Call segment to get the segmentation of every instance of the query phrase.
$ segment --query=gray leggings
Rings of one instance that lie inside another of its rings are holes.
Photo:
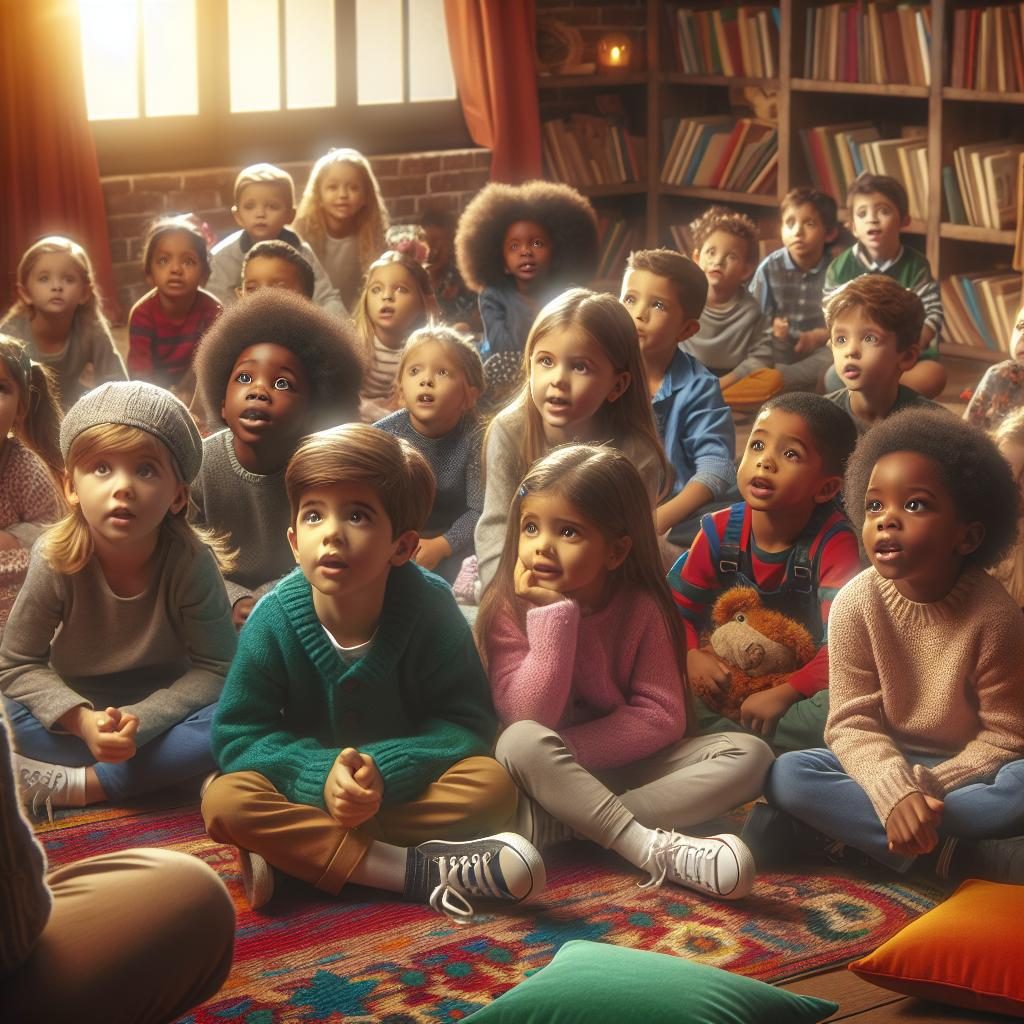
[[[530,800],[520,800],[520,823],[531,832],[531,841],[545,830],[553,838],[568,838],[573,834],[590,839],[607,849],[633,820],[649,828],[680,829],[709,820],[760,795],[774,755],[760,738],[740,733],[723,733],[683,738],[646,759],[597,775],[588,771],[578,763],[557,732],[532,721],[519,721],[507,727],[498,739],[495,756]],[[535,821],[538,807],[567,828],[561,832],[530,825],[531,815]]]

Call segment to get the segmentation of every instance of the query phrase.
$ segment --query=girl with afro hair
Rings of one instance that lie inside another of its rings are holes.
[[[516,186],[494,183],[485,186],[469,204],[460,218],[455,241],[458,268],[467,285],[478,294],[484,334],[480,350],[483,359],[505,351],[520,355],[538,311],[557,294],[571,286],[588,284],[595,270],[598,251],[596,215],[589,201],[571,186],[538,180]]]
[[[765,791],[769,806],[753,810],[743,833],[762,869],[774,851],[787,861],[800,846],[836,856],[838,842],[900,873],[916,863],[953,882],[971,878],[1024,884],[1024,618],[1011,596],[985,570],[997,563],[1016,536],[1019,498],[1010,469],[989,437],[942,410],[912,409],[887,417],[862,436],[846,468],[845,504],[871,565],[838,592],[828,622],[830,709],[824,738],[829,748],[786,752],[771,767]]]
[[[204,439],[202,468],[192,487],[195,521],[226,535],[237,550],[236,567],[225,576],[236,627],[243,623],[255,601],[295,565],[286,534],[292,523],[284,479],[286,466],[302,437],[314,431],[357,419],[363,367],[352,327],[301,296],[284,289],[263,289],[229,309],[202,339],[194,363],[199,397],[210,421],[219,418],[225,428]]]

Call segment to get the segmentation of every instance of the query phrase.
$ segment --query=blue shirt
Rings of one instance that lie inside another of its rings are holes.
[[[690,480],[696,480],[709,488],[713,500],[721,499],[735,483],[735,430],[731,412],[723,401],[718,379],[693,356],[680,349],[676,352],[652,401],[653,412],[666,454],[675,471],[671,496],[677,495]]]

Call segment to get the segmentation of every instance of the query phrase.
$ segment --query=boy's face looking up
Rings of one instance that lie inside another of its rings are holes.
[[[243,187],[236,206],[232,210],[236,223],[245,230],[253,241],[261,241],[278,238],[283,230],[294,217],[295,211],[286,198],[286,191],[283,186],[272,182],[254,182]]]
[[[896,335],[877,324],[863,307],[855,306],[844,311],[833,321],[830,340],[835,369],[848,391],[862,393],[865,398],[884,397],[895,392],[901,375],[917,361],[918,347],[916,343],[903,351],[898,351]]]
[[[807,422],[795,413],[774,408],[760,414],[755,421],[737,473],[739,490],[754,512],[783,512],[802,506],[812,507],[834,497],[841,484],[841,477],[827,472]]]
[[[826,243],[835,238],[836,230],[827,231],[816,208],[810,203],[803,203],[798,205],[785,207],[782,212],[781,235],[782,241],[794,263],[805,271],[817,266],[823,256]]]
[[[965,557],[977,548],[985,536],[982,523],[964,523],[936,462],[918,452],[898,451],[883,456],[873,467],[865,497],[865,516],[862,531],[863,546],[872,564],[881,576],[894,582],[899,593],[910,600],[923,603],[939,600],[949,592],[959,575]]]
[[[375,489],[363,481],[340,481],[334,484],[309,489],[301,496],[294,526],[287,533],[296,560],[314,590],[314,605],[318,602],[317,594],[335,604],[360,595],[370,588],[382,589],[391,568],[407,561],[416,550],[418,534],[410,530],[394,538],[392,523],[382,505]]]
[[[752,275],[752,255],[748,251],[747,239],[717,229],[709,235],[694,258],[708,278],[708,301],[714,305],[722,305],[731,301],[742,284]]]
[[[872,260],[878,262],[895,258],[900,248],[900,232],[909,222],[909,218],[902,218],[893,202],[881,193],[869,193],[854,196],[851,208],[852,232]]]
[[[298,268],[292,263],[277,256],[255,256],[246,262],[242,284],[236,291],[240,298],[254,294],[262,288],[280,288],[305,296],[305,292]]]
[[[699,321],[688,316],[679,299],[675,285],[666,277],[641,269],[626,270],[622,285],[620,300],[632,317],[636,325],[642,351],[647,357],[671,356],[678,344],[699,330]]]
[[[290,349],[272,342],[263,342],[248,347],[240,353],[231,372],[221,412],[222,417],[238,442],[255,449],[263,446],[274,447],[280,443],[296,441],[305,431],[310,398],[310,385],[305,367]]]

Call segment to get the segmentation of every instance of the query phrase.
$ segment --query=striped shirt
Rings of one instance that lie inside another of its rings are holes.
[[[171,320],[164,311],[157,290],[153,289],[136,303],[129,316],[130,343],[127,366],[132,379],[141,379],[168,388],[178,384],[190,368],[194,351],[202,337],[220,313],[222,307],[215,297],[202,289],[198,290],[191,308],[182,320]]]
[[[690,550],[682,555],[670,571],[668,581],[686,632],[688,649],[700,646],[700,634],[709,628],[711,606],[724,591],[712,558],[708,539],[703,527],[698,533]],[[812,584],[818,598],[821,620],[826,627],[832,603],[840,588],[861,571],[860,554],[853,530],[842,529],[825,541],[817,561],[818,577]],[[745,505],[740,547],[749,552],[754,582],[760,590],[773,591],[782,585],[791,548],[778,552],[765,552],[758,547],[753,533],[751,510]],[[828,660],[827,643],[823,643],[811,661],[791,674],[788,681],[803,697],[808,697],[828,686]],[[718,536],[724,536],[731,509],[727,508],[710,514]],[[844,515],[837,509],[822,524],[818,536],[824,535]]]
[[[372,361],[364,378],[362,393],[363,398],[380,401],[391,399],[394,395],[399,367],[402,357],[404,345],[397,349],[390,348],[374,336]]]

